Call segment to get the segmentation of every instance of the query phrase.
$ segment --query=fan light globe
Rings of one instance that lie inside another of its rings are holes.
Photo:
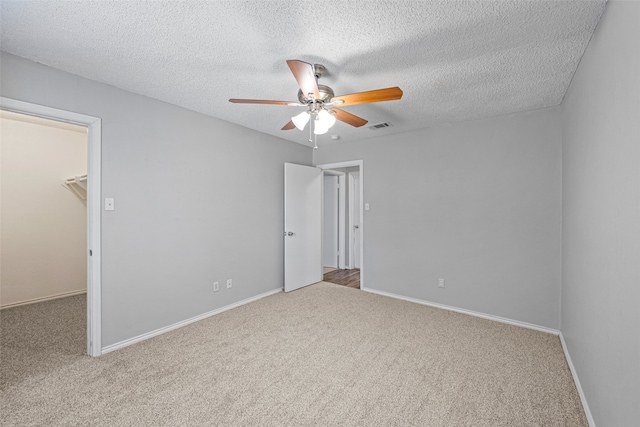
[[[323,109],[319,111],[318,116],[318,121],[321,123],[320,126],[327,129],[327,130],[333,126],[335,124],[336,120],[335,116],[331,114],[326,110]]]
[[[322,126],[322,123],[318,123],[320,122],[320,120],[316,120],[314,123],[314,134],[316,135],[320,135],[324,134],[328,132],[329,128],[327,127]]]
[[[292,116],[292,121],[296,127],[297,128],[302,131],[305,127],[310,118],[310,115],[308,111],[303,111],[303,112],[293,117]]]

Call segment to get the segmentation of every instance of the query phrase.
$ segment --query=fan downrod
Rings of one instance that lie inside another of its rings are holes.
[[[317,81],[326,71],[326,67],[320,64],[313,64],[313,71]]]

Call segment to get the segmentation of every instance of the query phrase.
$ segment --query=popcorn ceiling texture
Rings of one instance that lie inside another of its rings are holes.
[[[357,129],[340,122],[326,135],[339,134],[343,142],[443,124],[541,108],[560,104],[583,53],[605,7],[606,1],[385,1],[367,2],[345,1],[210,1],[170,2],[112,1],[90,2],[27,2],[2,0],[0,46],[2,50],[94,80],[177,105],[299,143],[306,143],[308,132],[279,130],[301,107],[262,105],[231,105],[228,98],[296,100],[298,87],[284,60],[298,59],[327,66],[328,73],[320,82],[332,87],[337,95],[395,86],[403,88],[403,100],[344,108],[368,120],[370,124],[388,121],[395,126],[374,132],[365,127]]]

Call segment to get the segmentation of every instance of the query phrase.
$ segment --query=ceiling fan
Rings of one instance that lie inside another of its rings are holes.
[[[300,88],[298,92],[298,102],[294,102],[270,100],[240,99],[228,99],[233,103],[264,104],[299,106],[308,107],[305,111],[293,117],[281,130],[289,130],[295,128],[303,131],[308,121],[312,123],[309,128],[311,141],[312,127],[314,135],[325,134],[337,119],[354,127],[360,127],[367,123],[367,120],[336,107],[343,107],[353,105],[401,99],[403,92],[399,87],[394,87],[350,94],[335,96],[333,89],[327,86],[318,84],[318,80],[326,71],[325,67],[319,64],[312,64],[297,60],[286,60],[287,64],[297,81]]]

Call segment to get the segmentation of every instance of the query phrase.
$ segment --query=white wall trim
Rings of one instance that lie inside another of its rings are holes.
[[[14,303],[0,306],[0,310],[5,309],[26,305],[42,302],[54,300],[72,296],[84,294],[87,292],[85,288],[81,290],[68,292],[52,295],[45,297],[32,299]]]
[[[339,162],[327,164],[316,165],[316,167],[323,169],[336,169],[352,167],[358,166],[362,167],[363,160],[351,160],[349,161]]]
[[[358,190],[360,194],[360,202],[359,217],[361,223],[362,215],[362,193],[360,190],[362,182],[360,178],[360,172],[348,172],[349,180],[349,222],[350,226],[349,233],[349,258],[350,262],[349,269],[353,269],[356,268],[354,239],[352,238],[355,233],[353,226],[354,220],[355,195],[356,189],[354,177],[358,176],[358,181],[359,185]],[[360,253],[362,256],[362,245],[360,248]],[[362,238],[362,233],[360,233],[360,238]],[[361,262],[359,266],[362,266]]]
[[[349,233],[349,239],[348,246],[347,250],[349,251],[349,262],[347,266],[348,269],[352,269],[355,268],[354,257],[354,248],[352,234],[353,236],[354,204],[354,199],[353,195],[355,190],[354,179],[353,180],[354,172],[348,172],[349,181],[348,179],[349,191],[348,203],[349,207],[348,211]]]
[[[240,301],[202,314],[173,324],[117,343],[107,346],[102,349],[102,354],[108,353],[131,345],[179,328],[186,326],[190,324],[241,306],[278,293],[282,292],[283,288],[278,288],[256,296],[245,299]]]
[[[0,108],[8,111],[70,123],[87,127],[88,131],[87,186],[87,354],[91,356],[97,356],[101,354],[101,197],[101,119],[96,117],[81,114],[3,97],[0,97]]]
[[[339,219],[339,233],[338,239],[339,260],[338,269],[345,269],[346,265],[345,232],[346,234],[346,208],[345,204],[346,200],[346,174],[343,173],[338,176],[339,188],[339,211],[338,215]]]
[[[442,309],[494,321],[521,327],[538,331],[555,335],[560,335],[560,331],[558,330],[515,320],[465,309],[427,301],[414,298],[372,289],[362,289],[368,292],[401,300]]]
[[[567,363],[569,367],[571,373],[580,398],[588,423],[590,427],[596,427],[595,422],[589,408],[586,397],[580,383],[577,372],[573,364],[562,332],[560,332],[559,336]]]

